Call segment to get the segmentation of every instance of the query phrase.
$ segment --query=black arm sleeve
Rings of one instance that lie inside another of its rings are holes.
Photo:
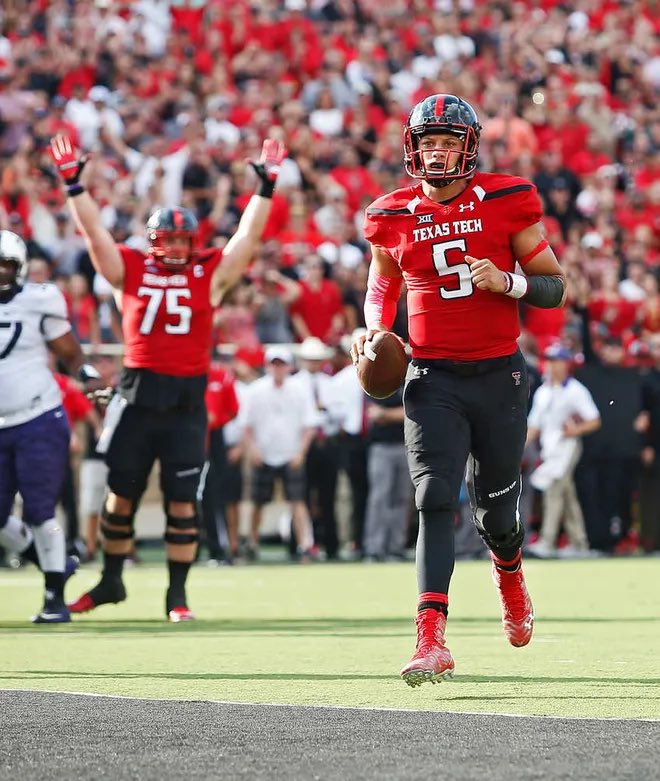
[[[561,276],[549,275],[534,275],[527,277],[528,288],[523,300],[528,304],[540,308],[556,308],[561,304],[564,294],[565,284]]]

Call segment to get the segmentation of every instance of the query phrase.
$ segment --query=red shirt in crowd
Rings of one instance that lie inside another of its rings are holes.
[[[334,281],[327,279],[323,279],[318,290],[314,290],[304,281],[300,282],[301,290],[300,295],[290,308],[290,313],[300,315],[304,321],[311,335],[319,338],[324,341],[333,341],[332,324],[334,316],[343,312],[343,307],[339,289]]]
[[[208,429],[212,430],[222,427],[238,415],[239,403],[235,388],[235,383],[233,375],[229,370],[220,364],[212,363],[208,373],[208,382],[205,397],[208,419]]]

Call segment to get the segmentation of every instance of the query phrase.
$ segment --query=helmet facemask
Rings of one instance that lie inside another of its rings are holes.
[[[442,123],[427,122],[420,126],[404,127],[404,159],[406,171],[411,177],[428,181],[433,186],[444,186],[453,181],[471,176],[476,168],[478,149],[478,137],[472,127]],[[425,164],[423,152],[419,147],[420,141],[423,137],[432,134],[449,134],[462,140],[462,147],[440,147],[430,151],[440,151],[445,152],[444,162],[437,167]],[[451,168],[447,167],[452,163]]]
[[[169,269],[180,269],[184,267],[192,260],[194,253],[194,234],[189,231],[181,230],[149,230],[148,235],[151,255],[157,263]],[[187,246],[172,245],[174,239],[185,239]]]

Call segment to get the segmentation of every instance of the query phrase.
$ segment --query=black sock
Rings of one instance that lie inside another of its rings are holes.
[[[425,510],[419,512],[419,528],[416,552],[416,562],[418,589],[420,593],[430,592],[443,594],[447,594],[454,567],[454,513],[449,510]]]
[[[51,592],[54,599],[63,600],[64,580],[64,573],[60,572],[44,572],[45,582],[45,587],[47,592]]]
[[[124,563],[126,556],[123,554],[111,554],[104,551],[104,564],[102,574],[103,578],[109,577],[116,578],[121,578]]]
[[[185,606],[185,587],[187,578],[191,563],[168,560],[169,581],[168,596],[168,608]]]
[[[39,557],[33,540],[26,549],[20,553],[21,558],[22,558],[33,563],[40,568]]]

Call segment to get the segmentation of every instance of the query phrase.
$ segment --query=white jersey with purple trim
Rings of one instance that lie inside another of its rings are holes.
[[[0,429],[24,423],[60,405],[62,400],[59,388],[49,368],[47,343],[71,331],[65,300],[57,285],[26,283],[20,291],[7,302],[0,302]]]

